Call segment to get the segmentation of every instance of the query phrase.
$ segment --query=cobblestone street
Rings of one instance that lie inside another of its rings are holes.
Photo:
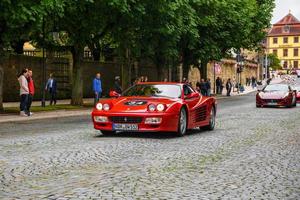
[[[124,133],[111,137],[104,137],[98,131],[94,130],[90,117],[82,116],[34,121],[0,124],[0,199],[109,199],[273,199],[300,199],[300,106],[293,108],[255,108],[255,94],[222,99],[218,101],[217,124],[215,131],[201,131],[195,130],[186,136],[181,138],[174,137],[170,134],[144,133]]]

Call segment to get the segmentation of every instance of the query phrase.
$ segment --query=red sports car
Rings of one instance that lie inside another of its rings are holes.
[[[118,131],[143,132],[175,132],[179,136],[184,136],[188,129],[192,129],[198,127],[208,130],[213,130],[215,126],[216,106],[216,100],[212,97],[204,97],[187,84],[181,83],[175,83],[148,82],[144,83],[139,83],[126,90],[122,95],[113,92],[109,93],[117,98],[101,100],[97,103],[92,113],[92,119],[94,124],[94,128],[101,131],[104,135],[108,135]]]
[[[270,84],[272,85],[268,85],[261,90],[256,94],[256,107],[273,106],[280,106],[291,107],[296,106],[296,91],[291,89],[290,85],[284,84]]]

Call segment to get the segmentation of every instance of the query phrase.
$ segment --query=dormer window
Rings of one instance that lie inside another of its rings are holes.
[[[285,33],[289,33],[290,31],[290,26],[289,25],[285,25],[283,28],[283,32]]]

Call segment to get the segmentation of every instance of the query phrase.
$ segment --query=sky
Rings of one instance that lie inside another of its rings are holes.
[[[300,0],[275,0],[276,6],[273,12],[273,17],[271,23],[273,24],[277,22],[281,19],[286,15],[290,12],[288,11],[291,10],[291,12],[299,21],[300,19]]]

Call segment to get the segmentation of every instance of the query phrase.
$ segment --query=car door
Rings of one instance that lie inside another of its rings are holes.
[[[200,94],[192,89],[191,87],[187,85],[183,85],[184,99],[185,102],[188,108],[189,112],[189,122],[192,123],[196,120],[194,120],[195,116],[195,107],[198,103],[200,98]]]

